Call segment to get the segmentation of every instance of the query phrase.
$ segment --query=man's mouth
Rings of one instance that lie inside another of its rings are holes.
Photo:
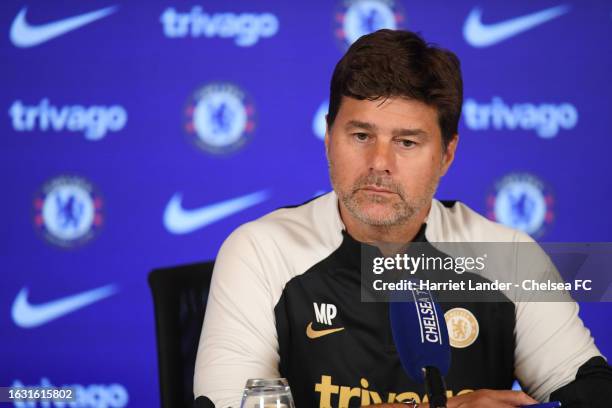
[[[395,194],[395,192],[381,187],[373,186],[366,186],[359,189],[369,192],[384,194]]]

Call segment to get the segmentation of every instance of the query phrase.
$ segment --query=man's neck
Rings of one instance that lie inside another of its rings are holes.
[[[364,223],[357,219],[339,202],[338,204],[341,217],[348,233],[356,240],[360,242],[373,244],[377,243],[394,244],[402,245],[411,242],[416,236],[426,219],[431,207],[431,203],[423,208],[407,221],[404,223],[391,226],[375,226]]]

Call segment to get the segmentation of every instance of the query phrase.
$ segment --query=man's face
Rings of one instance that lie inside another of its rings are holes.
[[[343,97],[341,105],[332,127],[326,134],[325,140],[328,157],[332,185],[348,214],[360,222],[372,226],[393,226],[405,224],[416,214],[428,209],[441,176],[445,174],[454,156],[457,139],[456,136],[444,151],[436,110],[421,102],[402,98],[390,98],[385,101],[380,100],[372,101]]]

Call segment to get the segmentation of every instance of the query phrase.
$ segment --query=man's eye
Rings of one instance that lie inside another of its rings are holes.
[[[366,133],[354,133],[353,135],[357,140],[362,141],[366,141],[368,139],[369,135]]]
[[[406,139],[402,139],[404,140],[400,140],[400,145],[401,143],[402,147],[407,147],[407,148],[415,146],[416,144],[414,141]]]

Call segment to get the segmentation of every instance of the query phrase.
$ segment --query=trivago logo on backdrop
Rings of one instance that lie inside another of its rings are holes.
[[[206,13],[201,6],[193,6],[189,11],[181,12],[172,7],[165,9],[159,18],[163,28],[163,32],[166,37],[174,39],[181,38],[233,38],[236,45],[242,47],[254,46],[261,38],[270,38],[277,34],[279,27],[279,20],[277,16],[269,12],[255,13],[238,13],[228,12]]]
[[[66,384],[61,387],[74,389],[74,400],[68,402],[56,401],[18,401],[14,402],[14,406],[18,408],[56,407],[85,408],[122,408],[128,406],[129,398],[128,392],[124,386],[117,383],[111,384],[92,384],[88,385],[78,384]],[[54,386],[48,378],[43,377],[39,384],[25,384],[16,378],[12,383],[11,387],[52,387]]]
[[[488,130],[522,130],[533,131],[540,137],[546,139],[554,138],[561,129],[567,130],[572,129],[577,125],[579,116],[577,108],[569,103],[556,104],[552,103],[515,103],[511,105],[504,102],[501,97],[494,96],[490,102],[478,102],[471,98],[466,99],[463,108],[463,117],[468,128],[475,131]]]
[[[43,98],[37,105],[29,105],[19,100],[14,101],[7,112],[11,118],[13,129],[18,132],[54,132],[58,133],[71,132],[82,133],[87,140],[95,141],[104,138],[108,132],[117,132],[125,128],[128,117],[126,109],[118,104],[109,106],[99,105],[85,106],[80,104],[59,106],[52,104],[48,98]]]

